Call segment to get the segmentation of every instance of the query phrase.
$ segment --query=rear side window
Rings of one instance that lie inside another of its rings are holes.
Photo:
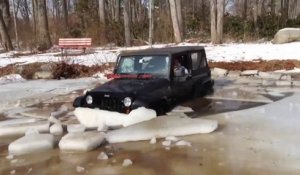
[[[199,68],[201,59],[200,60],[201,56],[199,52],[193,52],[192,54],[191,52],[192,66],[192,70],[194,70],[194,71],[198,69]]]

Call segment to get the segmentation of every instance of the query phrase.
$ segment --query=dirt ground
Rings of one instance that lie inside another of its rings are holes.
[[[242,71],[247,70],[257,70],[266,72],[271,71],[281,70],[285,69],[286,70],[290,70],[296,68],[300,68],[300,61],[294,60],[273,60],[269,61],[258,60],[254,61],[250,61],[230,62],[209,62],[209,66],[212,68],[214,68],[216,67],[225,69],[230,70],[238,70]]]
[[[219,68],[223,68],[229,70],[238,70],[242,71],[247,70],[257,70],[266,72],[271,71],[281,70],[285,69],[286,70],[290,70],[296,68],[300,68],[300,61],[294,60],[273,60],[269,61],[258,60],[254,61],[250,61],[230,62],[209,62],[209,66],[212,68],[218,67]],[[88,77],[98,72],[102,72],[106,69],[112,69],[115,65],[112,63],[105,65],[96,65],[91,67],[80,65],[75,64],[71,65],[62,62],[60,63],[54,63],[50,65],[52,71],[54,75],[55,79],[59,79],[60,77],[69,78],[73,78]],[[11,74],[20,74],[24,78],[28,79],[32,79],[33,76],[36,71],[40,71],[41,66],[50,63],[32,63],[34,64],[21,65],[23,66],[17,65],[9,65],[0,69],[0,77]]]

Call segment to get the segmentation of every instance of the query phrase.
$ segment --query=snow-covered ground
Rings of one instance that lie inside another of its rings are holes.
[[[265,60],[286,60],[293,59],[300,60],[300,42],[289,43],[285,44],[275,45],[269,42],[265,43],[245,43],[247,44],[230,43],[218,45],[214,45],[207,43],[182,43],[177,45],[181,46],[196,45],[203,46],[206,48],[207,56],[209,61],[248,61],[260,59]],[[94,52],[90,54],[75,56],[69,56],[67,60],[63,59],[59,56],[60,52],[56,52],[40,54],[25,56],[13,57],[15,52],[4,53],[0,54],[0,67],[4,67],[10,64],[26,64],[38,62],[58,62],[64,60],[70,63],[85,65],[87,66],[98,65],[109,62],[114,62],[121,51],[128,50],[137,50],[149,48],[149,46],[140,46],[136,47],[118,47],[113,49],[101,48],[93,48]],[[170,46],[175,46],[175,44],[159,44],[152,47],[158,48]]]

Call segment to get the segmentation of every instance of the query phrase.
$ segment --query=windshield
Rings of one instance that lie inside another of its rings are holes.
[[[168,77],[170,60],[168,55],[143,55],[141,56],[124,56],[120,58],[118,66],[116,73],[119,74],[150,74],[157,77]]]

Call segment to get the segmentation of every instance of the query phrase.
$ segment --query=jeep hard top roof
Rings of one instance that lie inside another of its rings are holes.
[[[189,51],[197,51],[202,50],[205,48],[201,46],[176,46],[178,47],[174,47],[156,48],[152,48],[141,50],[129,51],[125,51],[121,52],[120,56],[140,55],[150,55],[167,54],[176,54]]]

